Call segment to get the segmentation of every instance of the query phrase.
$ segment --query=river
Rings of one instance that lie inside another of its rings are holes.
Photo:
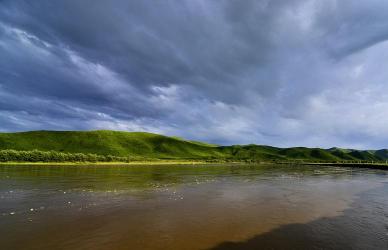
[[[387,171],[345,167],[317,166],[243,165],[137,166],[0,166],[0,249],[48,249],[187,249],[212,249],[216,250],[231,249],[388,249],[388,184]]]

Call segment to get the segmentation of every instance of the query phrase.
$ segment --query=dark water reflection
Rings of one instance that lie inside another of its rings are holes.
[[[388,184],[385,170],[375,170],[329,167],[295,167],[270,165],[272,166],[141,166],[137,167],[99,166],[88,167],[0,166],[0,249],[388,249]]]

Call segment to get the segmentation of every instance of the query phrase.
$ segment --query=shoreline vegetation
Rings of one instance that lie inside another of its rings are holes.
[[[124,165],[189,164],[257,164],[322,165],[372,167],[388,169],[388,149],[374,150],[362,150],[335,148],[324,149],[318,148],[295,147],[291,148],[280,148],[262,145],[240,145],[222,146],[200,142],[186,140],[176,137],[170,137],[156,134],[140,132],[128,132],[104,130],[97,131],[39,131],[8,133],[0,133],[0,164],[16,165],[21,164],[82,165],[101,164]]]
[[[253,164],[272,164],[295,165],[318,165],[360,167],[383,169],[388,169],[388,162],[359,161],[338,161],[334,162],[294,160],[290,161],[279,161],[275,160],[269,161],[255,161],[251,159],[178,159],[145,159],[126,157],[120,157],[109,155],[106,156],[94,154],[72,153],[66,153],[51,151],[42,151],[36,150],[28,151],[6,150],[0,150],[0,165],[86,165],[84,166],[91,165],[192,165],[199,164],[203,165],[226,164],[246,165]]]

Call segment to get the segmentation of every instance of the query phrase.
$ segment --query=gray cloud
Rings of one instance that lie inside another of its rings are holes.
[[[388,107],[386,82],[388,25],[386,17],[388,4],[383,1],[321,1],[307,0],[279,1],[88,1],[6,1],[0,2],[0,130],[7,131],[39,129],[110,129],[150,131],[219,143],[256,143],[283,146],[302,145],[307,146],[375,148],[387,147],[388,131],[385,127]]]

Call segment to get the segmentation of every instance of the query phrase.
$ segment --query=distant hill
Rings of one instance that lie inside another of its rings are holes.
[[[199,142],[185,140],[177,137],[170,137],[151,133],[139,132],[127,132],[103,130],[97,131],[38,131],[11,133],[0,133],[0,150],[10,149],[19,150],[26,150],[55,151],[69,153],[91,153],[101,155],[111,155],[124,157],[164,159],[225,159],[248,160],[266,161],[279,160],[298,160],[331,162],[340,161],[384,161],[388,160],[388,150],[359,150],[335,148],[326,149],[298,147],[288,148],[282,148],[260,145],[243,145],[221,146]]]

